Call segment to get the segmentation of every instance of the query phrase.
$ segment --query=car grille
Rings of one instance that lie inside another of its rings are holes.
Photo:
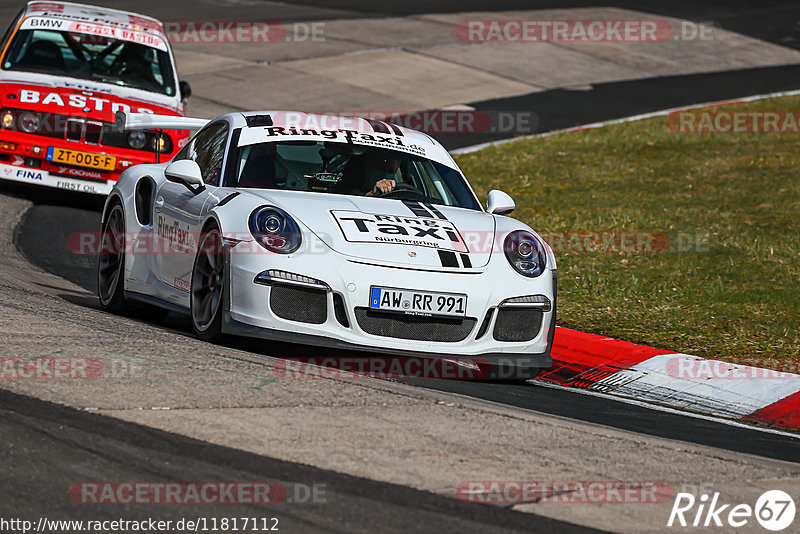
[[[530,341],[537,337],[541,328],[543,314],[540,310],[532,309],[515,309],[511,308],[507,309],[500,308],[498,312],[493,333],[494,339],[498,341],[513,342],[519,342]]]
[[[327,293],[323,290],[294,287],[276,284],[271,288],[269,302],[271,311],[280,318],[293,321],[315,324],[321,324],[327,321]]]
[[[367,333],[379,336],[422,341],[445,342],[457,342],[466,339],[477,323],[477,319],[468,317],[461,319],[455,319],[394,314],[376,312],[364,307],[356,307],[355,312],[356,320],[360,328]]]

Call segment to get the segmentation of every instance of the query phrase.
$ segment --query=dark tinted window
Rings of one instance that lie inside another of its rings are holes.
[[[200,168],[204,182],[218,186],[224,157],[228,128],[226,123],[217,123],[206,127],[202,130],[176,155],[175,160],[190,159],[196,162]]]
[[[89,35],[82,33],[38,29],[17,31],[2,62],[2,69],[57,74],[146,90],[173,96],[176,90],[169,53],[148,46],[103,36]]]

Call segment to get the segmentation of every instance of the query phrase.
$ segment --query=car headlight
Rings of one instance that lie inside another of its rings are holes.
[[[19,127],[23,132],[28,133],[35,133],[38,129],[40,124],[40,120],[38,114],[33,113],[29,112],[25,112],[20,115],[19,120]]]
[[[517,230],[508,234],[504,243],[504,250],[506,257],[513,268],[519,273],[527,277],[536,277],[542,274],[545,269],[547,259],[545,245],[537,238],[529,232],[521,230]]]
[[[289,254],[294,252],[299,248],[302,241],[300,228],[292,217],[278,207],[264,206],[252,211],[249,220],[249,228],[253,236],[260,245],[273,252],[283,254]]]
[[[154,136],[151,142],[151,150],[158,153],[168,153],[172,151],[172,141],[169,135],[162,133]]]
[[[132,149],[140,150],[144,148],[146,144],[147,140],[147,136],[145,132],[139,131],[132,131],[128,134],[127,139],[128,144]]]
[[[14,124],[14,115],[10,110],[5,110],[2,115],[0,122],[2,124],[2,128],[9,129],[13,128]]]

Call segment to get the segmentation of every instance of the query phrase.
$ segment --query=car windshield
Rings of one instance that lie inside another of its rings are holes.
[[[348,143],[313,141],[288,141],[263,143],[239,147],[234,159],[233,176],[229,178],[229,184],[238,187],[291,190],[362,196],[369,194],[386,198],[422,201],[449,206],[480,210],[479,205],[461,173],[453,168],[420,156],[386,149],[369,147]],[[391,190],[384,193],[375,191],[376,184],[383,180],[393,182]]]
[[[169,54],[156,48],[104,36],[62,31],[34,29],[17,31],[2,62],[2,69],[62,75],[141,89],[171,96],[175,94],[175,84]]]

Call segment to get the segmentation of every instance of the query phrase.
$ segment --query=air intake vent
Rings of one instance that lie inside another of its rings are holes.
[[[499,308],[493,334],[494,339],[498,341],[511,342],[521,342],[530,341],[537,337],[541,328],[543,314],[540,310],[530,309]]]
[[[269,301],[271,311],[277,316],[283,319],[312,324],[321,324],[327,321],[327,293],[323,290],[310,289],[276,284],[271,287]]]
[[[476,318],[451,319],[447,318],[427,317],[376,312],[364,307],[356,307],[355,312],[356,320],[360,328],[369,334],[386,337],[423,341],[444,342],[459,342],[467,338],[474,328],[477,322]]]
[[[349,328],[350,326],[343,298],[340,294],[334,292],[333,296],[334,310],[335,316],[338,322],[344,327]]]

